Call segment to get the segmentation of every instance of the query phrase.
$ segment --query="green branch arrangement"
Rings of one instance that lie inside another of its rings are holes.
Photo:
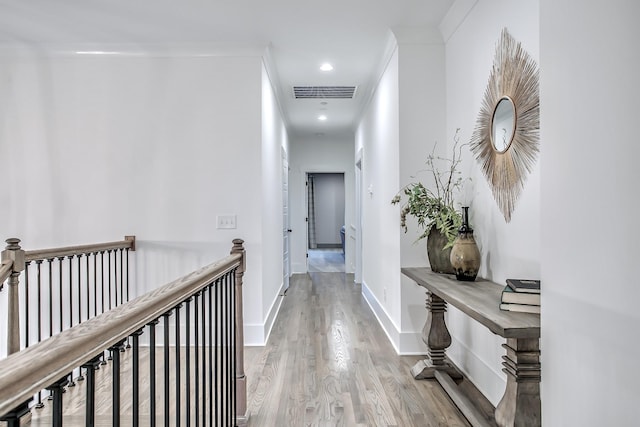
[[[428,189],[420,182],[412,182],[403,187],[390,202],[395,205],[401,203],[402,208],[400,219],[400,224],[406,234],[407,230],[406,217],[411,216],[416,218],[419,225],[424,231],[415,241],[426,238],[434,225],[447,239],[447,243],[443,249],[447,249],[452,246],[462,222],[461,214],[455,208],[454,203],[455,197],[461,190],[464,183],[461,172],[457,170],[460,164],[462,149],[466,144],[459,144],[459,129],[457,129],[454,138],[454,144],[451,158],[440,157],[435,155],[435,146],[425,162],[426,168],[420,172],[432,173],[435,184],[435,191]],[[438,165],[445,165],[441,170]]]

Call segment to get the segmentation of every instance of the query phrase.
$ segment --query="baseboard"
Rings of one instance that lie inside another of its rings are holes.
[[[422,340],[422,331],[408,332],[399,331],[392,319],[388,315],[382,306],[366,284],[362,282],[362,293],[365,299],[375,316],[397,353],[402,356],[415,355],[424,355],[428,352],[426,346]]]
[[[282,283],[272,303],[268,313],[266,317],[264,329],[264,341],[263,345],[266,344],[278,313],[282,305],[284,297],[284,283]]]
[[[250,324],[245,323],[244,328],[244,334],[245,346],[264,346],[267,341],[283,301],[283,292],[284,284],[282,284],[276,295],[266,316],[264,323]]]
[[[422,332],[420,331],[418,332],[401,332],[400,337],[399,354],[403,356],[423,355],[427,355],[427,349],[426,345],[422,339]]]
[[[362,287],[362,294],[375,316],[388,338],[397,353],[400,354],[398,345],[400,341],[400,334],[393,321],[388,315],[373,293],[363,280]]]

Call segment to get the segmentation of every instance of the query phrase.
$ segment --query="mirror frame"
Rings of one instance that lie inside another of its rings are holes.
[[[493,65],[470,143],[470,148],[479,163],[492,191],[495,200],[507,223],[510,222],[515,205],[523,189],[527,176],[533,170],[539,151],[539,73],[537,64],[515,39],[511,36],[505,28],[497,45]],[[493,118],[498,103],[505,98],[509,98],[513,104],[515,116],[513,137],[503,152],[497,150],[492,142]]]

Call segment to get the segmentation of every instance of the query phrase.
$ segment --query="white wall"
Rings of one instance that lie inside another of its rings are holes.
[[[262,174],[259,188],[256,181],[254,185],[260,189],[262,198],[261,212],[257,213],[261,218],[262,230],[262,295],[261,320],[257,325],[247,325],[246,331],[245,342],[252,344],[263,345],[266,341],[276,315],[282,301],[281,297],[283,284],[283,237],[282,150],[288,152],[288,137],[267,68],[262,67]],[[248,192],[247,197],[253,197],[256,192]]]
[[[637,43],[640,38],[640,3],[631,1],[583,2],[576,0],[540,0],[541,110],[541,178],[542,350],[542,372],[543,426],[629,426],[638,424],[638,403],[640,399],[640,344],[638,340],[640,287],[637,278],[639,250],[637,243],[639,160],[637,100],[640,95],[640,50]]]
[[[305,181],[307,172],[337,172],[344,173],[345,199],[345,218],[346,230],[345,243],[346,247],[345,266],[347,272],[353,272],[355,268],[355,232],[353,227],[355,223],[354,213],[355,209],[354,142],[352,134],[333,139],[323,137],[303,138],[290,136],[290,169],[289,182],[291,239],[291,253],[292,273],[307,273],[306,253],[307,249],[307,226],[305,220],[307,214]]]
[[[399,188],[399,121],[398,52],[394,50],[382,75],[375,93],[359,124],[356,134],[355,152],[362,150],[362,220],[362,291],[389,337],[393,345],[397,348],[399,339],[401,309],[400,282],[400,243],[399,210],[389,203]]]
[[[506,27],[511,34],[537,62],[539,55],[539,12],[538,1],[520,2],[498,0],[490,2],[458,2],[473,6],[468,14],[458,17],[457,25],[452,25],[452,16],[442,24],[446,45],[446,83],[447,97],[446,106],[447,140],[451,148],[455,131],[459,127],[461,142],[468,142],[472,134],[485,90],[495,51],[502,29]],[[479,166],[467,148],[461,170],[473,180],[459,200],[470,206],[470,218],[481,253],[482,261],[479,275],[504,284],[506,277],[521,277],[540,278],[540,160],[536,164],[533,173],[529,176],[512,216],[511,222],[507,224],[499,210]],[[450,307],[447,322],[454,341],[447,354],[470,377],[493,404],[497,404],[503,393],[506,379],[501,370],[502,338],[492,334],[467,316]]]
[[[137,50],[119,55],[77,55],[66,52],[6,51],[0,56],[0,167],[5,177],[6,192],[0,211],[3,236],[20,236],[26,249],[115,240],[131,233],[137,235],[139,264],[137,279],[143,292],[229,253],[232,238],[243,237],[249,258],[245,278],[245,323],[264,327],[266,309],[272,305],[281,282],[281,267],[277,278],[270,254],[276,254],[281,241],[264,228],[264,222],[281,221],[281,204],[276,205],[280,172],[275,162],[286,137],[277,111],[269,120],[261,117],[268,108],[259,95],[265,85],[261,72],[263,48],[246,49],[236,54],[202,49],[192,55],[179,51],[175,56],[170,49],[146,50]],[[237,214],[237,230],[217,230],[215,221],[218,214]],[[178,251],[187,251],[191,256],[171,256]],[[265,131],[265,121],[273,124]]]
[[[428,266],[425,241],[415,242],[420,233],[416,221],[408,220],[409,232],[404,234],[400,226],[400,206],[392,206],[390,201],[402,186],[419,180],[431,185],[431,176],[419,173],[424,169],[427,156],[436,147],[436,154],[443,154],[446,148],[445,133],[444,45],[438,30],[397,28],[394,32],[396,48],[381,78],[375,94],[358,128],[356,150],[363,148],[363,256],[363,293],[380,321],[397,351],[403,354],[424,354],[426,348],[420,336],[426,319],[425,302],[425,290],[400,274],[400,266]],[[373,194],[366,192],[371,187]]]
[[[399,57],[399,118],[400,131],[399,174],[401,187],[418,180],[433,189],[434,185],[432,175],[424,172],[427,157],[434,149],[436,155],[445,156],[447,147],[445,123],[445,51],[443,41],[438,29],[412,29],[397,29],[393,32],[397,37]],[[425,301],[426,291],[404,275],[398,274],[400,281],[401,310],[399,352],[404,353],[424,353],[426,348],[422,340],[421,334],[426,318]],[[416,242],[416,238],[422,233],[415,220],[411,217],[407,223],[409,229],[407,233],[400,232],[401,267],[427,266],[428,262],[426,254],[426,238]],[[399,231],[399,212],[394,225]]]

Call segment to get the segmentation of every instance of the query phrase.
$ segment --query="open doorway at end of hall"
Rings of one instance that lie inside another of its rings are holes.
[[[344,238],[345,234],[345,194],[344,173],[307,173],[307,272],[345,272]]]

